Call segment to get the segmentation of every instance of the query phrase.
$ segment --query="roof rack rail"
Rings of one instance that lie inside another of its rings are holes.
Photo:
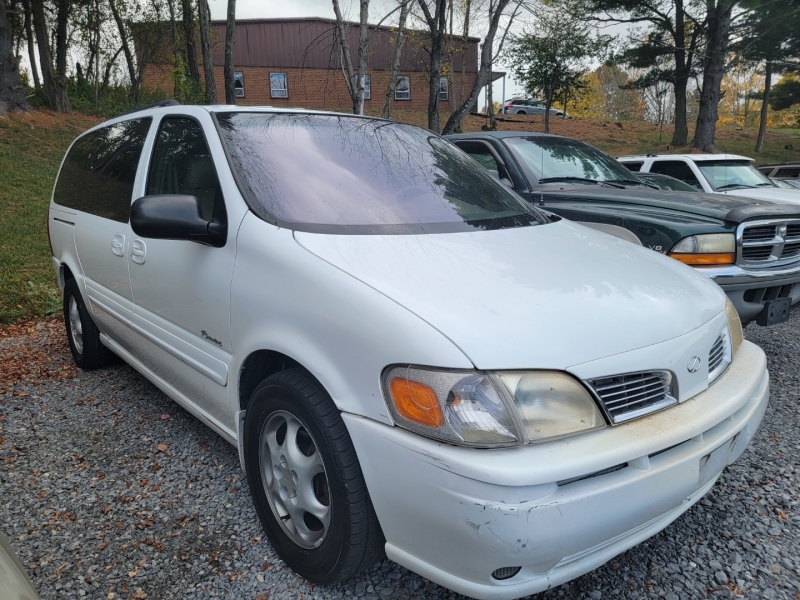
[[[149,109],[165,107],[181,105],[181,102],[174,99],[168,99],[152,103],[147,105],[132,109],[123,113],[117,116],[123,116]]]

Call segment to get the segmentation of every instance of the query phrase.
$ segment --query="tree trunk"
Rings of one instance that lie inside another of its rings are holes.
[[[123,53],[125,57],[131,85],[130,98],[131,102],[137,103],[139,99],[139,79],[137,73],[133,55],[131,51],[126,30],[117,5],[115,4],[116,0],[108,0],[115,21],[117,25],[121,41]]]
[[[0,0],[0,117],[5,116],[7,111],[28,110],[29,106],[25,96],[24,89],[20,82],[18,62],[16,56],[14,56],[11,35],[11,29],[5,0]]]
[[[358,56],[358,64],[356,69],[353,68],[346,28],[340,7],[339,0],[332,0],[334,11],[336,18],[337,33],[344,70],[346,86],[350,95],[354,114],[363,115],[364,99],[364,80],[368,55],[369,32],[368,25],[368,16],[369,0],[360,0],[359,43],[357,52]]]
[[[183,96],[182,87],[182,83],[184,76],[184,71],[182,67],[181,54],[179,46],[178,34],[176,17],[174,5],[174,0],[167,0],[168,9],[170,14],[170,20],[172,37],[173,51],[173,71],[172,75],[173,81],[173,98],[180,101]]]
[[[675,104],[675,126],[671,145],[680,147],[688,144],[687,105],[687,87],[689,74],[686,69],[685,20],[683,0],[674,0],[675,12],[675,28],[674,32],[675,50],[674,54],[675,64],[675,80],[674,84]]]
[[[41,84],[36,59],[35,41],[32,28],[32,24],[30,0],[22,0],[24,12],[24,25],[26,33],[29,60],[36,93],[41,93]]]
[[[460,88],[461,88],[459,102],[464,102],[465,91],[466,65],[466,49],[468,46],[469,26],[470,18],[471,0],[465,0],[465,12],[463,32],[462,59],[461,77]],[[456,125],[455,129],[459,132],[461,131],[461,120]]]
[[[386,119],[391,118],[391,105],[395,92],[402,53],[406,38],[405,30],[407,17],[413,0],[404,0],[401,9],[391,68],[389,81],[384,105],[381,116]]]
[[[191,0],[182,0],[182,5],[184,32],[186,47],[186,55],[188,68],[190,77],[195,84],[199,86],[200,78],[196,48],[194,15]]]
[[[481,88],[485,85],[493,58],[493,48],[494,40],[499,24],[500,17],[511,0],[498,0],[495,11],[490,20],[489,28],[480,49],[480,65],[474,81],[470,94],[450,116],[442,132],[443,136],[452,133],[457,129],[460,129],[462,120],[477,99]]]
[[[55,30],[56,38],[56,75],[66,87],[67,53],[68,55],[68,20],[70,9],[70,0],[57,0],[56,26]]]
[[[218,104],[217,95],[211,48],[210,19],[210,12],[207,0],[198,0],[198,7],[200,26],[200,33],[206,93],[206,100],[208,104]]]
[[[236,0],[228,0],[227,9],[226,34],[224,64],[224,81],[226,104],[236,105],[235,92],[234,57],[235,35],[235,16]]]
[[[550,109],[552,105],[552,92],[548,92],[546,96],[546,106],[544,114],[544,133],[549,134],[550,132]]]
[[[438,100],[444,41],[446,33],[446,20],[447,0],[434,0],[434,12],[430,11],[427,0],[419,0],[419,5],[422,10],[430,32],[431,40],[429,71],[428,129],[439,134],[439,119]]]
[[[95,50],[94,75],[94,110],[96,115],[99,111],[99,97],[100,79],[99,75],[100,55],[101,25],[101,21],[100,0],[95,0],[95,38],[94,42]]]
[[[51,109],[64,113],[71,113],[71,107],[66,87],[57,77],[54,71],[46,20],[44,12],[44,0],[32,0],[31,6],[33,21],[39,52],[39,61],[42,72],[42,82],[46,102]]]
[[[718,104],[721,98],[721,84],[723,76],[731,25],[731,13],[736,0],[718,0],[707,0],[707,26],[708,36],[701,97],[693,146],[704,152],[717,152],[714,144],[716,123],[718,116]]]
[[[766,61],[765,78],[765,84],[762,100],[762,104],[758,134],[755,148],[755,152],[761,153],[765,139],[771,88],[771,82],[773,66],[771,59]]]

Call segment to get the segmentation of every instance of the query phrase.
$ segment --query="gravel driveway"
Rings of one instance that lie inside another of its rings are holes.
[[[48,322],[0,330],[0,528],[12,542],[43,598],[151,598],[331,599],[336,598],[458,598],[454,594],[385,560],[354,581],[334,586],[313,586],[290,572],[263,538],[234,449],[123,363],[87,374],[73,367],[60,322]],[[541,600],[555,598],[685,598],[728,597],[800,600],[800,559],[797,464],[800,453],[798,402],[800,395],[800,310],[795,310],[789,323],[770,329],[748,327],[746,336],[766,349],[772,374],[772,396],[765,420],[747,452],[726,472],[708,496],[662,533],[618,557],[600,569],[537,597]]]

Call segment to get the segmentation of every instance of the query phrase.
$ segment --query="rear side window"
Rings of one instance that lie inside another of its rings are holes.
[[[639,172],[641,168],[643,165],[643,161],[631,162],[626,161],[621,163],[631,171],[634,172]]]
[[[775,175],[775,177],[800,178],[800,167],[792,167],[790,168],[780,168]]]
[[[64,161],[54,193],[54,202],[59,205],[124,223],[128,222],[135,178],[142,150],[151,122],[150,117],[118,123],[86,134],[74,143]]]
[[[650,168],[650,172],[665,174],[680,180],[698,189],[702,189],[702,186],[689,165],[682,161],[655,161]]]

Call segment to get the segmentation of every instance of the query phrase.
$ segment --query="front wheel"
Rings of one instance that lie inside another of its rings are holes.
[[[353,445],[340,414],[324,389],[304,371],[292,369],[275,374],[260,384],[253,393],[247,408],[244,431],[245,466],[252,497],[263,528],[276,552],[298,574],[315,583],[331,583],[347,579],[383,558],[384,539],[368,494]]]

